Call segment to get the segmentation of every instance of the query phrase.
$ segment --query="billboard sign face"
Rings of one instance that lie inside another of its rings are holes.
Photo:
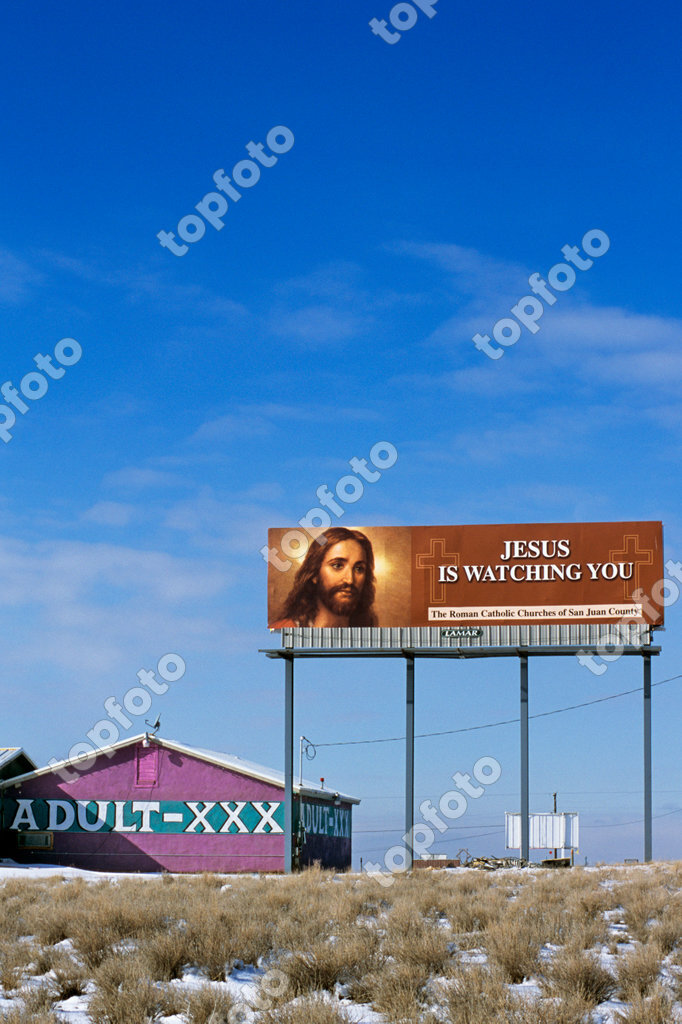
[[[579,816],[577,812],[546,813],[530,813],[529,818],[529,849],[579,849]],[[506,812],[505,819],[506,847],[510,849],[521,849],[522,818],[520,813]]]
[[[663,625],[660,583],[664,575],[661,522],[623,522],[613,523],[526,524],[467,526],[334,528],[319,532],[314,540],[301,530],[271,529],[268,538],[268,624],[271,629],[294,627],[441,627],[454,633],[483,626],[548,624],[596,624],[627,621],[651,625]]]

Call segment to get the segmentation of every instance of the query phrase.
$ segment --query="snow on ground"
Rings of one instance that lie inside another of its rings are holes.
[[[199,969],[189,967],[168,985],[186,994],[206,985],[227,993],[245,1008],[245,1024],[257,1024],[260,1009],[264,1007],[258,986],[265,975],[265,969],[238,963],[224,982],[210,981]],[[7,879],[42,879],[57,876],[69,879],[81,878],[93,882],[137,879],[142,882],[165,877],[163,872],[137,874],[114,872],[100,872],[47,864],[29,866],[0,858],[0,886]],[[615,976],[619,959],[639,946],[630,937],[624,920],[625,909],[618,905],[603,912],[610,939],[618,942],[618,952],[613,953],[606,944],[592,950],[602,967]],[[386,1017],[367,1004],[357,1004],[347,998],[343,986],[337,984],[335,993],[321,992],[322,999],[345,1010],[353,1024],[388,1024]],[[85,994],[73,996],[54,1004],[55,1014],[65,1024],[92,1024],[87,1005],[96,987],[89,981]],[[600,1004],[590,1014],[591,1024],[617,1024],[630,1005],[625,1001],[614,997]],[[538,977],[531,977],[518,984],[510,984],[506,987],[520,999],[531,1001],[542,998],[543,991]],[[462,949],[450,942],[451,950],[463,965],[482,965],[489,962],[485,948]],[[669,991],[681,972],[670,955],[662,959],[660,978]],[[495,871],[496,877],[513,875],[523,882],[540,873],[539,869],[512,867]],[[11,999],[0,987],[0,1015],[20,1005],[20,994],[16,991]],[[563,947],[546,942],[540,951],[540,964],[548,964]],[[251,875],[220,875],[226,879],[219,891],[231,890],[234,881],[261,877],[255,873]],[[184,1015],[176,1014],[159,1018],[159,1024],[186,1024]],[[55,944],[55,948],[74,953],[74,943],[68,938]],[[44,984],[50,975],[26,978],[25,987]],[[682,1003],[675,1003],[671,1022],[682,1022]],[[367,917],[365,923],[378,926],[388,913],[383,911],[376,917]],[[618,879],[600,879],[599,885],[612,892]],[[472,868],[445,869],[444,873],[457,875],[478,870]],[[609,865],[609,872],[632,872],[632,866]],[[450,982],[445,976],[431,979],[434,990]],[[637,872],[652,872],[655,865],[637,865]],[[507,898],[513,903],[521,889],[521,885]],[[442,918],[436,922],[439,927],[449,927],[448,919]],[[682,892],[667,887],[673,898],[682,896]],[[597,871],[603,868],[586,868],[585,871]],[[25,941],[32,941],[32,936],[24,936]]]
[[[49,864],[31,865],[23,865],[7,859],[1,859],[0,864],[0,883],[9,878],[19,878],[24,879],[37,878],[42,879],[52,876],[59,876],[67,878],[82,878],[93,881],[138,878],[142,880],[162,878],[162,873],[132,874],[128,873],[100,872]]]

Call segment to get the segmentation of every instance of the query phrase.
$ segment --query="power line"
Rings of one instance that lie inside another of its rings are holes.
[[[455,843],[466,839],[468,841],[475,838],[487,837],[498,833],[504,831],[503,825],[493,830],[483,833],[479,833],[472,835],[468,835],[464,837],[451,837],[441,841]],[[372,848],[363,848],[363,857],[367,854],[384,853],[386,852],[385,847],[374,847]]]
[[[607,828],[620,827],[635,824],[640,824],[644,821],[643,817],[629,821],[607,824],[580,825],[581,828]],[[682,812],[682,807],[671,811],[651,816],[655,819],[658,819]]]
[[[607,696],[549,711],[530,715],[529,719],[534,719],[556,715],[613,700],[635,693],[641,692],[641,686]],[[426,738],[464,733],[518,723],[521,719],[517,718],[457,729],[415,734],[415,738]],[[337,746],[356,745],[365,745],[382,743],[399,742],[405,740],[405,736],[361,740],[328,742],[315,744],[316,748]],[[652,688],[682,678],[682,673],[672,677],[653,683]]]
[[[372,834],[398,832],[404,832],[404,826],[397,826],[393,828],[371,829],[353,829],[353,834]],[[453,830],[468,830],[478,828],[493,828],[497,830],[501,829],[505,826],[497,825],[494,823],[478,823],[480,824],[465,826],[452,826]]]

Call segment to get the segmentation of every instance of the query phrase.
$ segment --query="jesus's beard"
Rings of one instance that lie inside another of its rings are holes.
[[[339,586],[326,589],[320,587],[318,591],[318,598],[323,605],[336,616],[349,618],[355,611],[359,603],[361,594],[357,587],[352,584],[348,586]]]

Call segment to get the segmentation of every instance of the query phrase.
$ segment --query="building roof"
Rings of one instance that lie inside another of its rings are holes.
[[[36,768],[35,763],[25,752],[22,747],[0,747],[0,778],[7,775],[10,770],[9,767],[14,761],[21,762],[21,770],[25,771],[26,764],[34,769]]]
[[[284,787],[284,773],[246,760],[236,755],[213,751],[191,746],[161,737],[143,733],[98,749],[99,755],[142,742],[148,735],[150,742],[163,748],[172,750],[274,785]],[[301,785],[295,778],[294,783],[294,792],[306,796],[330,800],[338,798],[345,802],[359,804],[359,799],[310,781],[304,779]],[[72,766],[78,767],[79,758],[72,758],[59,761],[0,783],[0,789],[35,777],[57,772],[60,769]]]

